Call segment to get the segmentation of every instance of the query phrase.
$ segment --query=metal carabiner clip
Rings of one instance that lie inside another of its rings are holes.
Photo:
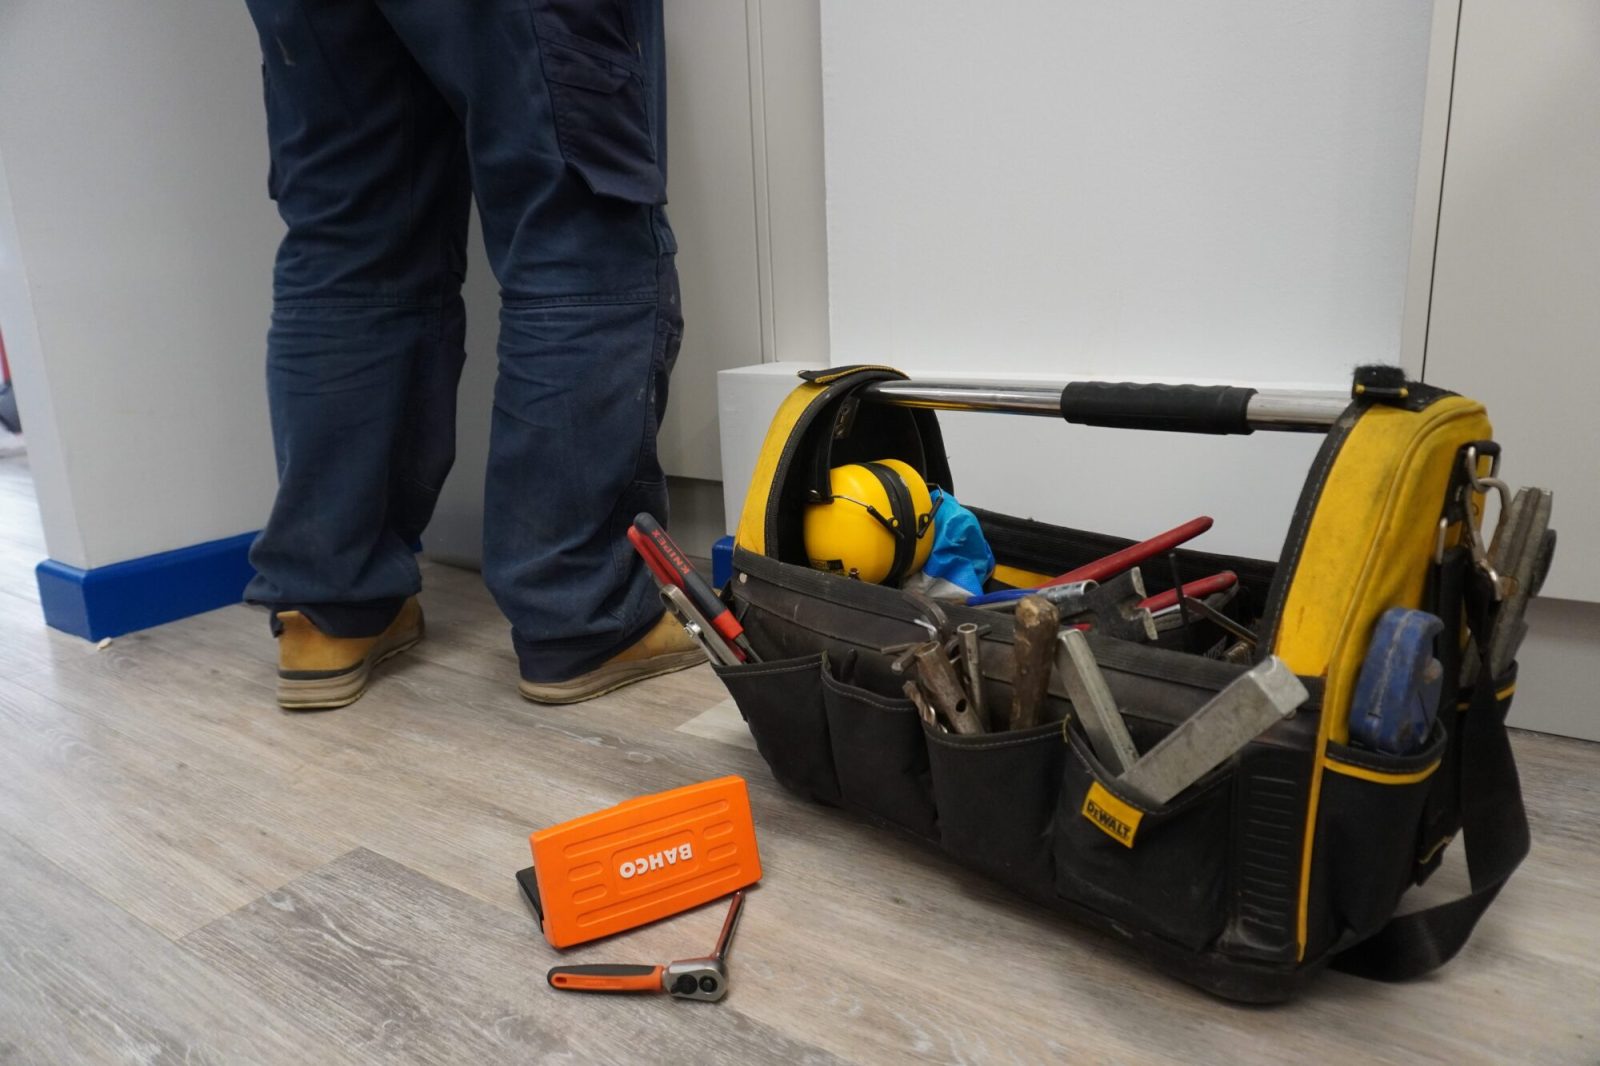
[[[1464,492],[1487,494],[1491,489],[1499,494],[1500,508],[1497,521],[1502,520],[1509,511],[1511,502],[1510,488],[1497,477],[1500,461],[1498,452],[1492,456],[1490,475],[1481,478],[1478,472],[1478,451],[1476,445],[1467,445],[1464,450],[1464,460],[1467,477]],[[1497,602],[1506,596],[1508,581],[1494,568],[1479,524],[1474,524],[1469,517],[1463,520],[1474,564],[1489,578]],[[1470,498],[1467,502],[1466,513],[1471,516]],[[1442,547],[1442,529],[1440,543]]]

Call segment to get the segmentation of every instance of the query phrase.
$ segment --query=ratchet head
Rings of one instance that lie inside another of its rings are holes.
[[[720,959],[707,957],[674,961],[668,964],[662,972],[662,985],[665,991],[677,998],[714,1002],[723,998],[727,990],[727,973],[725,963]]]
[[[662,975],[662,985],[667,992],[678,998],[715,1002],[725,996],[728,984],[726,958],[744,903],[745,894],[742,890],[734,893],[714,950],[711,956],[674,961],[665,968]]]

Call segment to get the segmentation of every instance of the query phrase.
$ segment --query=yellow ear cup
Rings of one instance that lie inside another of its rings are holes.
[[[929,488],[914,468],[901,460],[887,459],[874,462],[842,465],[830,470],[830,500],[807,505],[803,523],[807,559],[813,568],[838,573],[872,583],[897,583],[922,568],[931,552],[933,540],[933,505]]]

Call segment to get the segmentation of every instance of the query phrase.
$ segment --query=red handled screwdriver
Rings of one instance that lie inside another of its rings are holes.
[[[722,637],[735,648],[741,660],[751,662],[759,660],[737,619],[701,576],[655,518],[647,512],[640,512],[635,518],[629,538],[658,579],[679,587]],[[641,544],[639,537],[646,541],[649,551]]]

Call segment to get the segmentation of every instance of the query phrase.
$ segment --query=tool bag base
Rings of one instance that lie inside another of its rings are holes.
[[[1504,725],[1516,672],[1446,691],[1426,745],[1403,757],[1359,749],[1347,740],[1354,677],[1379,614],[1391,606],[1421,607],[1441,616],[1450,635],[1485,631],[1494,610],[1466,546],[1475,517],[1461,459],[1465,447],[1493,447],[1481,405],[1418,385],[1405,405],[1355,401],[1328,434],[1298,503],[1282,558],[1268,562],[1181,549],[1144,572],[1151,593],[1227,568],[1239,575],[1239,591],[1225,611],[1258,634],[1254,662],[1276,653],[1302,678],[1311,699],[1163,806],[1141,804],[1096,759],[1055,676],[1036,728],[963,736],[925,725],[883,649],[925,638],[917,607],[896,590],[814,570],[805,564],[800,516],[832,464],[899,458],[954,493],[934,412],[858,401],[862,386],[903,376],[888,368],[848,368],[809,375],[779,411],[757,464],[724,594],[762,661],[716,668],[777,781],[794,793],[924,843],[1032,900],[1132,943],[1160,969],[1228,1000],[1264,1003],[1289,999],[1325,966],[1393,981],[1425,974],[1454,956],[1529,846],[1519,785]],[[1199,618],[1149,644],[1087,635],[1138,750],[1143,753],[1253,665],[1215,657],[1231,637]],[[1129,545],[1129,540],[973,509],[997,558],[1001,583],[1026,586]],[[986,706],[1005,709],[1011,701],[1012,623],[1008,614],[946,604],[950,622],[985,625],[980,656]],[[1472,888],[1463,898],[1396,917],[1401,894],[1431,874],[1458,833],[1467,848]],[[1462,676],[1461,641],[1440,640],[1436,652],[1448,679]]]

